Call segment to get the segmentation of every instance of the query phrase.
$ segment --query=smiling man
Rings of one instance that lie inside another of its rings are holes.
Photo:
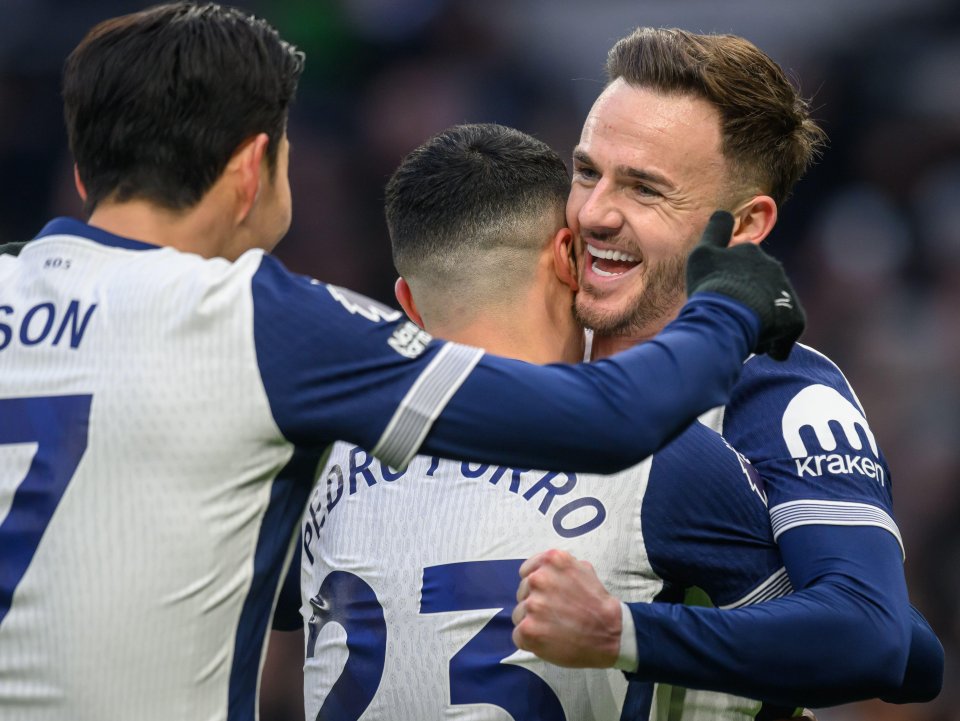
[[[708,102],[692,96],[662,95],[644,88],[634,88],[621,77],[614,81],[597,102],[584,127],[581,141],[573,154],[574,180],[569,201],[571,227],[578,231],[581,291],[574,306],[581,324],[596,330],[597,354],[607,355],[611,343],[633,344],[663,322],[663,318],[676,312],[678,296],[683,294],[686,259],[684,250],[696,241],[712,210],[705,204],[732,208],[732,191],[726,169],[719,156],[720,134],[718,113]],[[621,218],[610,196],[632,206],[635,212]]]
[[[699,42],[689,35],[638,35],[632,45],[625,41],[611,55],[611,82],[597,100],[584,125],[581,139],[573,154],[574,178],[568,205],[568,221],[575,234],[581,285],[575,307],[579,320],[595,332],[594,356],[603,357],[653,336],[682,306],[687,253],[697,242],[713,209],[720,207],[733,211],[736,221],[732,243],[761,243],[777,221],[777,210],[824,141],[823,133],[806,114],[806,106],[799,97],[771,97],[752,119],[749,99],[736,97],[738,89],[730,78],[730,87],[715,87],[716,101],[690,89],[684,90],[682,68],[666,66],[678,76],[663,79],[663,88],[646,79],[647,62],[669,63],[668,58],[647,60],[637,41],[662,37],[691,38],[689,49],[676,44],[677,52],[693,52]],[[745,41],[740,48],[731,40],[713,43],[715,61],[736,68],[736,62],[751,60]],[[769,84],[779,70],[769,61],[761,66],[770,76],[753,93],[784,91]],[[733,118],[726,128],[718,103],[732,106],[744,116]],[[710,70],[722,77],[723,66]]]
[[[730,403],[702,418],[748,458],[766,480],[771,522],[794,590],[808,589],[825,614],[817,623],[795,626],[788,638],[768,631],[764,621],[747,628],[734,645],[710,627],[736,622],[736,610],[722,620],[714,609],[677,608],[658,604],[629,604],[638,653],[631,667],[637,679],[681,680],[703,688],[725,687],[754,698],[792,699],[785,676],[819,690],[796,700],[811,705],[827,705],[846,694],[913,700],[935,696],[942,676],[942,649],[923,619],[909,605],[902,566],[902,543],[893,515],[890,475],[857,397],[836,365],[813,349],[797,345],[784,364],[757,357],[748,360]],[[613,46],[607,61],[608,84],[590,111],[574,154],[573,183],[566,211],[580,270],[575,312],[583,324],[594,329],[593,354],[597,359],[652,338],[681,308],[686,260],[715,207],[730,210],[735,220],[731,244],[759,244],[772,233],[779,209],[824,143],[825,136],[810,117],[807,104],[774,61],[744,38],[642,27]],[[576,644],[589,654],[591,624],[611,605],[589,570],[554,553],[534,558],[523,567],[515,636],[518,645],[561,664],[584,663]],[[746,719],[765,712],[749,699],[661,687],[657,694],[659,716],[675,720]],[[824,662],[819,674],[791,673],[775,663],[799,643],[820,649]],[[860,651],[846,658],[844,689],[830,663],[852,647]],[[682,600],[689,588],[664,589],[662,600]],[[800,609],[787,600],[771,602],[787,615]],[[616,613],[604,622],[619,629]]]

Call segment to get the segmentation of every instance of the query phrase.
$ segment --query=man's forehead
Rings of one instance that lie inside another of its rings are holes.
[[[703,141],[719,150],[720,130],[720,115],[710,103],[696,95],[676,93],[663,93],[651,88],[631,85],[619,77],[600,94],[587,116],[580,138],[581,146],[590,143],[597,136],[625,141],[636,140],[667,142],[675,140]]]
[[[631,85],[621,78],[609,85],[596,101],[585,122],[577,150],[591,156],[597,162],[633,165],[638,160],[713,162],[721,159],[720,117],[715,108],[704,99],[688,94],[664,93],[648,88]]]

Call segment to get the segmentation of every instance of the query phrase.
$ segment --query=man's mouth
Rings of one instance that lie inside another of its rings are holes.
[[[614,277],[622,275],[636,267],[641,263],[640,258],[615,249],[601,249],[589,243],[585,243],[586,250],[591,259],[591,270],[600,277]]]

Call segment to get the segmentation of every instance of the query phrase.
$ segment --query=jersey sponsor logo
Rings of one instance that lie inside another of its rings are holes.
[[[858,474],[885,484],[885,473],[882,464],[877,461],[879,453],[875,438],[865,418],[858,408],[834,389],[820,383],[804,388],[790,401],[782,416],[782,433],[789,452],[795,460],[798,476],[818,477],[827,474]],[[801,434],[802,429],[810,429],[819,447],[808,448]],[[839,452],[841,442],[848,447],[849,451]],[[872,452],[873,458],[868,457],[866,445]],[[839,428],[840,438],[834,430]]]
[[[327,288],[331,296],[351,314],[359,315],[373,322],[379,322],[383,321],[392,322],[402,317],[401,312],[351,290],[328,284]]]
[[[856,473],[878,481],[881,485],[885,485],[885,478],[883,466],[869,458],[848,454],[821,454],[796,460],[797,471],[798,475],[818,477],[825,473],[834,474],[851,474]]]
[[[408,358],[415,358],[423,353],[432,339],[432,336],[412,322],[408,321],[398,326],[388,341],[388,345],[398,353]]]
[[[52,302],[45,302],[34,305],[20,315],[13,306],[0,304],[0,351],[4,350],[15,340],[25,347],[36,346],[45,342],[55,347],[64,342],[72,349],[77,349],[81,343],[98,304],[92,304],[83,308],[81,301],[73,299],[63,309]]]

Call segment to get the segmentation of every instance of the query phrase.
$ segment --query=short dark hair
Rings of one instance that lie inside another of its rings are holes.
[[[67,58],[63,82],[64,109],[70,145],[88,196],[84,207],[88,214],[104,199],[112,196],[120,202],[142,198],[173,211],[195,206],[221,174],[233,153],[244,141],[263,131],[270,137],[266,153],[269,169],[275,170],[278,149],[304,61],[303,54],[281,39],[276,30],[263,20],[222,5],[177,2],[106,20],[93,28]]]
[[[486,253],[498,246],[521,248],[534,242],[542,244],[547,236],[528,231],[533,225],[548,233],[552,230],[543,228],[543,219],[548,213],[562,221],[570,181],[566,166],[558,154],[545,143],[517,130],[496,124],[457,125],[436,135],[406,156],[386,185],[385,209],[396,269],[406,277],[426,271],[447,274],[470,271],[459,266],[465,254]]]
[[[638,28],[630,35],[617,42],[608,54],[606,70],[609,82],[622,78],[632,85],[650,88],[665,93],[693,94],[711,102],[721,117],[722,153],[740,175],[738,180],[756,184],[782,205],[788,198],[794,186],[820,152],[826,141],[826,133],[811,119],[808,103],[797,91],[778,64],[746,39],[731,35],[696,34],[678,29]]]

